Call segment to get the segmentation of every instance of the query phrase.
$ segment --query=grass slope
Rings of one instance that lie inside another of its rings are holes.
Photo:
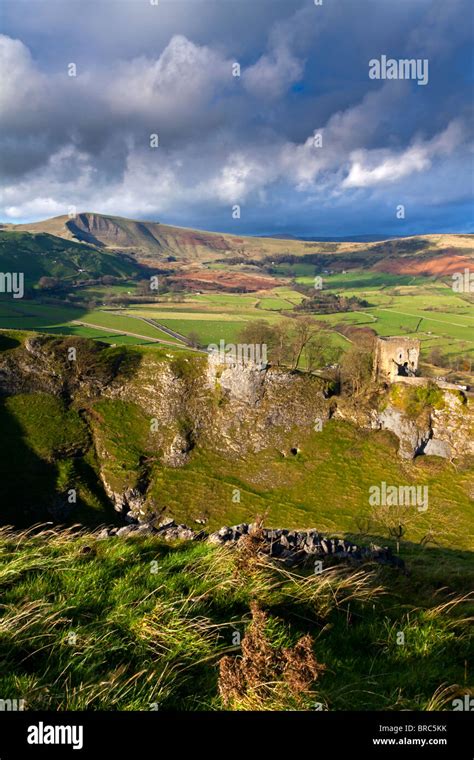
[[[45,233],[32,234],[27,232],[7,231],[0,230],[0,272],[23,272],[25,277],[25,286],[34,287],[42,276],[56,277],[62,281],[73,282],[78,279],[91,279],[106,275],[113,275],[119,277],[127,277],[138,272],[137,264],[129,258],[106,251],[100,251],[88,245],[71,241],[66,241],[56,236]]]
[[[223,655],[235,657],[241,654],[240,640],[249,632],[255,603],[268,614],[264,625],[252,630],[260,648],[278,649],[293,646],[303,636],[310,636],[309,646],[319,665],[326,667],[308,688],[288,688],[298,671],[295,662],[286,682],[275,672],[266,672],[258,658],[253,664],[251,689],[232,702],[231,709],[427,710],[452,708],[452,699],[470,692],[467,663],[473,654],[467,619],[473,605],[466,602],[465,590],[473,580],[472,563],[461,578],[458,571],[463,559],[458,552],[407,550],[411,576],[393,570],[367,566],[354,570],[324,568],[323,572],[288,572],[265,563],[243,564],[238,553],[204,544],[165,545],[151,538],[97,540],[96,535],[47,531],[39,535],[0,531],[0,586],[3,600],[0,615],[0,692],[4,699],[24,699],[28,709],[73,710],[221,710],[225,707],[219,691],[219,662]]]

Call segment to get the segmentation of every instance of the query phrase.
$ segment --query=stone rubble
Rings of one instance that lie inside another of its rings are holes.
[[[370,561],[404,569],[404,561],[394,555],[390,547],[373,545],[367,546],[360,546],[343,539],[326,537],[315,530],[300,531],[284,529],[258,528],[255,524],[244,523],[233,526],[224,526],[214,533],[208,534],[204,530],[195,531],[183,524],[177,524],[171,517],[157,522],[135,522],[119,528],[104,528],[98,535],[99,540],[115,536],[123,538],[132,535],[152,535],[164,541],[184,540],[189,541],[204,541],[219,545],[235,546],[243,537],[253,535],[260,544],[259,553],[289,567],[307,564],[323,558],[339,561],[359,562]]]

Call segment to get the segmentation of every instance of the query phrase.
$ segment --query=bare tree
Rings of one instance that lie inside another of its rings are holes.
[[[318,327],[314,320],[310,317],[304,317],[297,319],[296,318],[293,333],[293,359],[292,368],[294,372],[297,369],[303,352],[315,335],[318,330]]]
[[[366,346],[359,346],[354,344],[343,356],[341,360],[341,376],[343,385],[349,388],[349,392],[355,396],[360,395],[367,388],[371,381],[373,362],[373,352],[368,350]]]

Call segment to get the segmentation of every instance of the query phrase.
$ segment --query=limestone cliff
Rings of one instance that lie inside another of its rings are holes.
[[[390,392],[368,404],[356,404],[353,399],[339,399],[334,416],[351,422],[359,427],[378,430],[385,429],[390,431],[399,439],[399,456],[403,459],[412,459],[418,455],[438,456],[448,459],[463,459],[474,455],[474,407],[472,398],[458,391],[437,389],[438,400],[435,405],[426,404],[414,409],[401,407],[396,397],[393,401]]]
[[[17,348],[0,352],[0,391],[1,395],[47,393],[61,398],[67,406],[75,407],[88,425],[104,490],[118,511],[140,515],[145,508],[150,479],[150,459],[165,467],[179,468],[186,464],[194,449],[201,448],[228,459],[237,459],[249,453],[273,448],[284,457],[299,450],[300,440],[333,416],[348,421],[362,429],[387,429],[399,438],[399,455],[407,460],[421,453],[457,460],[474,454],[474,418],[472,400],[459,392],[439,391],[435,404],[425,404],[414,411],[389,394],[364,400],[337,397],[327,398],[325,382],[317,377],[249,363],[245,364],[179,351],[171,353],[110,347],[75,338],[54,338],[50,336],[30,336]],[[113,425],[104,420],[105,411],[99,404],[110,402],[121,404]],[[126,457],[122,457],[123,446],[131,448]],[[134,437],[131,444],[127,437],[132,427]],[[113,452],[121,450],[120,463]]]

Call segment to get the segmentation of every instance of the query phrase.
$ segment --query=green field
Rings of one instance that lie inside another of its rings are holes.
[[[0,300],[0,328],[5,329],[35,330],[53,327],[64,326],[81,317],[86,313],[85,309],[79,307],[65,306],[54,306],[38,304],[34,301],[15,301],[11,299],[7,300]]]
[[[303,294],[285,284],[270,291],[250,295],[222,293],[189,294],[174,300],[167,296],[158,302],[130,305],[119,310],[111,308],[88,310],[86,306],[53,306],[25,300],[20,302],[12,299],[0,301],[0,328],[33,330],[78,335],[114,342],[143,344],[149,338],[170,342],[179,341],[159,329],[160,324],[184,336],[197,335],[201,344],[237,341],[242,330],[249,321],[262,319],[273,325],[286,317],[303,298]],[[373,272],[356,271],[346,273],[323,276],[323,290],[348,297],[355,296],[367,301],[370,306],[361,310],[320,315],[312,314],[315,320],[323,322],[335,330],[331,345],[346,350],[351,343],[337,334],[341,326],[352,325],[372,328],[381,336],[400,335],[415,336],[421,340],[423,359],[435,347],[448,357],[465,356],[474,357],[474,317],[472,296],[456,293],[443,282],[429,278],[417,278]],[[116,287],[118,293],[123,293],[130,285],[124,284],[105,289],[90,288],[89,296],[111,295]],[[313,277],[297,278],[308,285],[313,284]],[[123,335],[113,332],[107,333],[107,329],[121,331]],[[147,324],[146,319],[155,321],[156,325]]]
[[[88,311],[84,308],[73,306],[53,306],[38,304],[33,301],[23,301],[19,304],[11,300],[5,301],[0,301],[0,329],[17,329],[88,337],[113,343],[135,344],[139,345],[146,343],[147,337],[170,342],[176,342],[176,340],[160,330],[142,320],[109,311],[98,310]],[[134,333],[135,336],[120,335],[119,332],[107,332],[108,328],[119,331]],[[85,321],[86,325],[74,324]],[[93,325],[99,328],[91,327],[87,325]],[[137,335],[145,337],[140,339]]]
[[[411,278],[412,284],[401,283],[400,280],[407,280],[406,276],[394,276],[377,273],[349,273],[345,275],[334,275],[323,278],[323,287],[329,292],[335,292],[348,297],[356,296],[368,301],[372,306],[361,311],[335,314],[315,317],[334,326],[338,324],[351,324],[371,327],[381,336],[400,335],[409,335],[419,338],[422,344],[422,352],[425,356],[433,348],[438,347],[448,356],[459,354],[474,356],[474,313],[472,296],[456,293],[442,282],[423,278]]]
[[[283,286],[267,292],[263,295],[219,294],[191,295],[186,297],[184,302],[171,303],[167,302],[156,304],[131,306],[126,310],[126,314],[151,318],[182,335],[189,336],[192,332],[199,336],[201,344],[217,343],[221,340],[228,342],[236,342],[239,334],[249,321],[259,319],[274,323],[282,318],[280,311],[290,311],[302,298],[301,294]]]
[[[111,311],[96,310],[88,312],[86,316],[82,318],[82,321],[92,324],[123,331],[137,334],[141,336],[145,336],[170,342],[176,342],[174,338],[163,332],[158,328],[146,322],[142,319],[120,314]]]

